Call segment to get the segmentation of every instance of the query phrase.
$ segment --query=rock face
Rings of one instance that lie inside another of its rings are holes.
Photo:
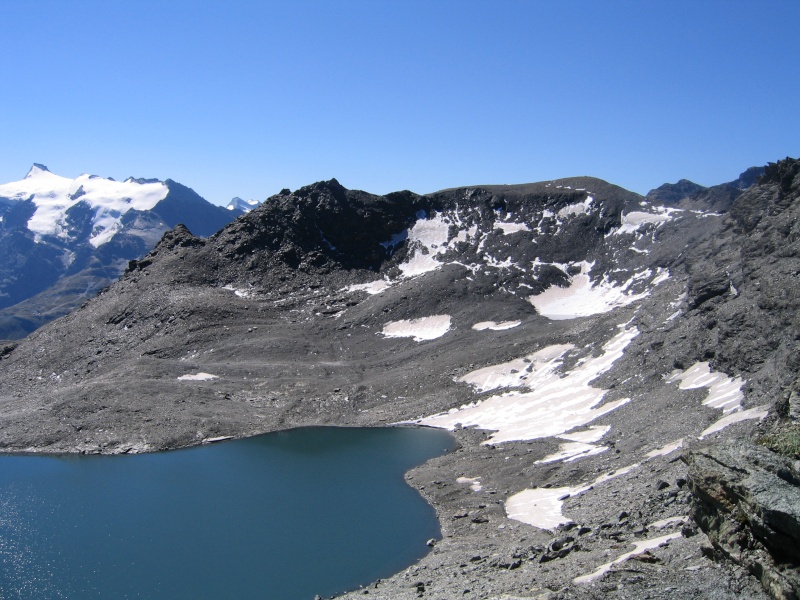
[[[784,459],[764,448],[738,440],[694,449],[687,456],[690,487],[694,495],[692,517],[709,536],[715,551],[745,567],[758,578],[774,598],[795,599],[800,586],[800,480],[797,463]]]
[[[697,196],[691,208],[657,203],[597,179],[582,177],[526,185],[459,188],[422,196],[407,191],[381,196],[344,188],[336,179],[280,193],[208,238],[196,237],[189,226],[170,229],[148,255],[130,262],[122,278],[76,311],[0,349],[0,447],[7,451],[118,453],[181,447],[224,436],[238,437],[297,426],[328,424],[366,426],[400,423],[449,428],[462,448],[410,472],[407,479],[438,509],[443,536],[420,563],[368,589],[371,597],[648,597],[761,598],[791,589],[796,558],[759,540],[794,536],[786,511],[756,490],[741,491],[755,481],[771,487],[784,471],[767,468],[766,448],[751,450],[761,465],[746,472],[713,467],[714,441],[748,438],[785,440],[797,405],[800,193],[799,162],[789,159],[767,167],[758,183],[737,194],[723,214]],[[756,550],[736,551],[728,515],[748,515],[751,530],[735,530]],[[708,540],[735,559],[715,566]]]
[[[208,236],[244,212],[238,207],[227,210],[209,203],[187,187],[170,180],[129,179],[122,183],[85,174],[74,180],[54,175],[43,165],[35,164],[23,181],[0,185],[0,303],[0,340],[20,339],[41,325],[67,313],[117,279],[129,260],[143,256],[156,244],[165,231],[179,223],[185,223],[199,235]]]

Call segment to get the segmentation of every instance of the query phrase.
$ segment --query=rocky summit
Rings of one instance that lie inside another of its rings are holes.
[[[0,446],[7,452],[122,453],[152,451],[308,425],[368,426],[398,424],[448,428],[461,448],[409,472],[406,479],[436,507],[443,536],[417,565],[350,595],[384,598],[797,598],[800,537],[800,356],[797,346],[800,335],[800,162],[787,158],[715,189],[680,181],[643,197],[598,179],[582,177],[523,185],[458,188],[423,196],[406,191],[380,196],[347,189],[333,180],[279,193],[204,240],[182,225],[169,230],[148,256],[130,262],[122,278],[79,309],[0,349]]]

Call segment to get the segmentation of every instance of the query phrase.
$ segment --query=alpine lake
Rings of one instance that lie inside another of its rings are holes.
[[[311,600],[317,595],[330,596],[391,575],[412,564],[428,552],[427,540],[441,536],[433,508],[403,480],[405,471],[456,448],[456,442],[446,431],[408,427],[374,428],[309,427],[190,448],[146,454],[113,456],[87,455],[0,455],[0,598],[145,598],[149,599],[214,598]]]

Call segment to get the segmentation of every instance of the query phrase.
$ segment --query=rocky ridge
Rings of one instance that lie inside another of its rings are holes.
[[[794,597],[797,559],[784,549],[796,539],[792,512],[775,509],[752,486],[797,486],[797,464],[741,440],[782,436],[796,420],[797,260],[798,161],[789,159],[767,167],[758,183],[738,193],[729,211],[657,203],[597,179],[577,178],[527,185],[462,188],[421,196],[405,191],[382,197],[346,189],[334,180],[280,193],[205,240],[177,226],[143,259],[131,262],[121,280],[76,311],[0,351],[1,446],[7,451],[120,453],[163,449],[305,425],[380,425],[400,422],[450,428],[462,447],[408,473],[408,480],[438,509],[443,536],[419,564],[357,593],[382,598],[699,597]],[[737,439],[739,452],[725,450],[725,439]]]

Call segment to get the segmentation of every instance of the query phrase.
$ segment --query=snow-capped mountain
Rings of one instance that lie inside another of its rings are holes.
[[[240,211],[243,213],[249,212],[259,205],[260,201],[252,199],[248,200],[245,200],[239,197],[233,197],[226,207],[228,210],[235,211]]]
[[[129,210],[144,211],[151,210],[170,193],[168,186],[164,182],[128,179],[122,182],[84,174],[75,179],[71,179],[53,174],[43,165],[35,163],[23,180],[0,185],[0,198],[8,202],[30,202],[34,209],[27,223],[27,228],[35,234],[38,242],[44,236],[51,236],[68,242],[82,236],[95,248],[111,240],[122,228],[123,217]],[[81,219],[75,218],[80,212],[86,215]]]
[[[741,598],[796,597],[800,584],[800,477],[797,433],[800,429],[800,161],[788,159],[767,166],[755,183],[715,191],[682,181],[646,198],[590,176],[511,186],[472,186],[419,195],[406,191],[378,196],[326,181],[278,194],[205,240],[177,225],[101,295],[16,344],[0,345],[0,414],[0,447],[10,451],[120,453],[159,450],[301,426],[423,425],[451,430],[461,448],[407,474],[408,481],[436,508],[443,534],[420,563],[368,587],[372,598]]]
[[[178,223],[184,223],[199,235],[208,236],[244,211],[237,209],[227,210],[209,203],[189,189],[175,182],[130,178],[122,182],[86,174],[72,179],[53,174],[42,164],[34,164],[23,180],[0,185],[0,245],[4,259],[0,267],[0,340],[22,337],[51,318],[63,315],[118,277],[129,260],[141,257],[152,248],[164,232]]]

